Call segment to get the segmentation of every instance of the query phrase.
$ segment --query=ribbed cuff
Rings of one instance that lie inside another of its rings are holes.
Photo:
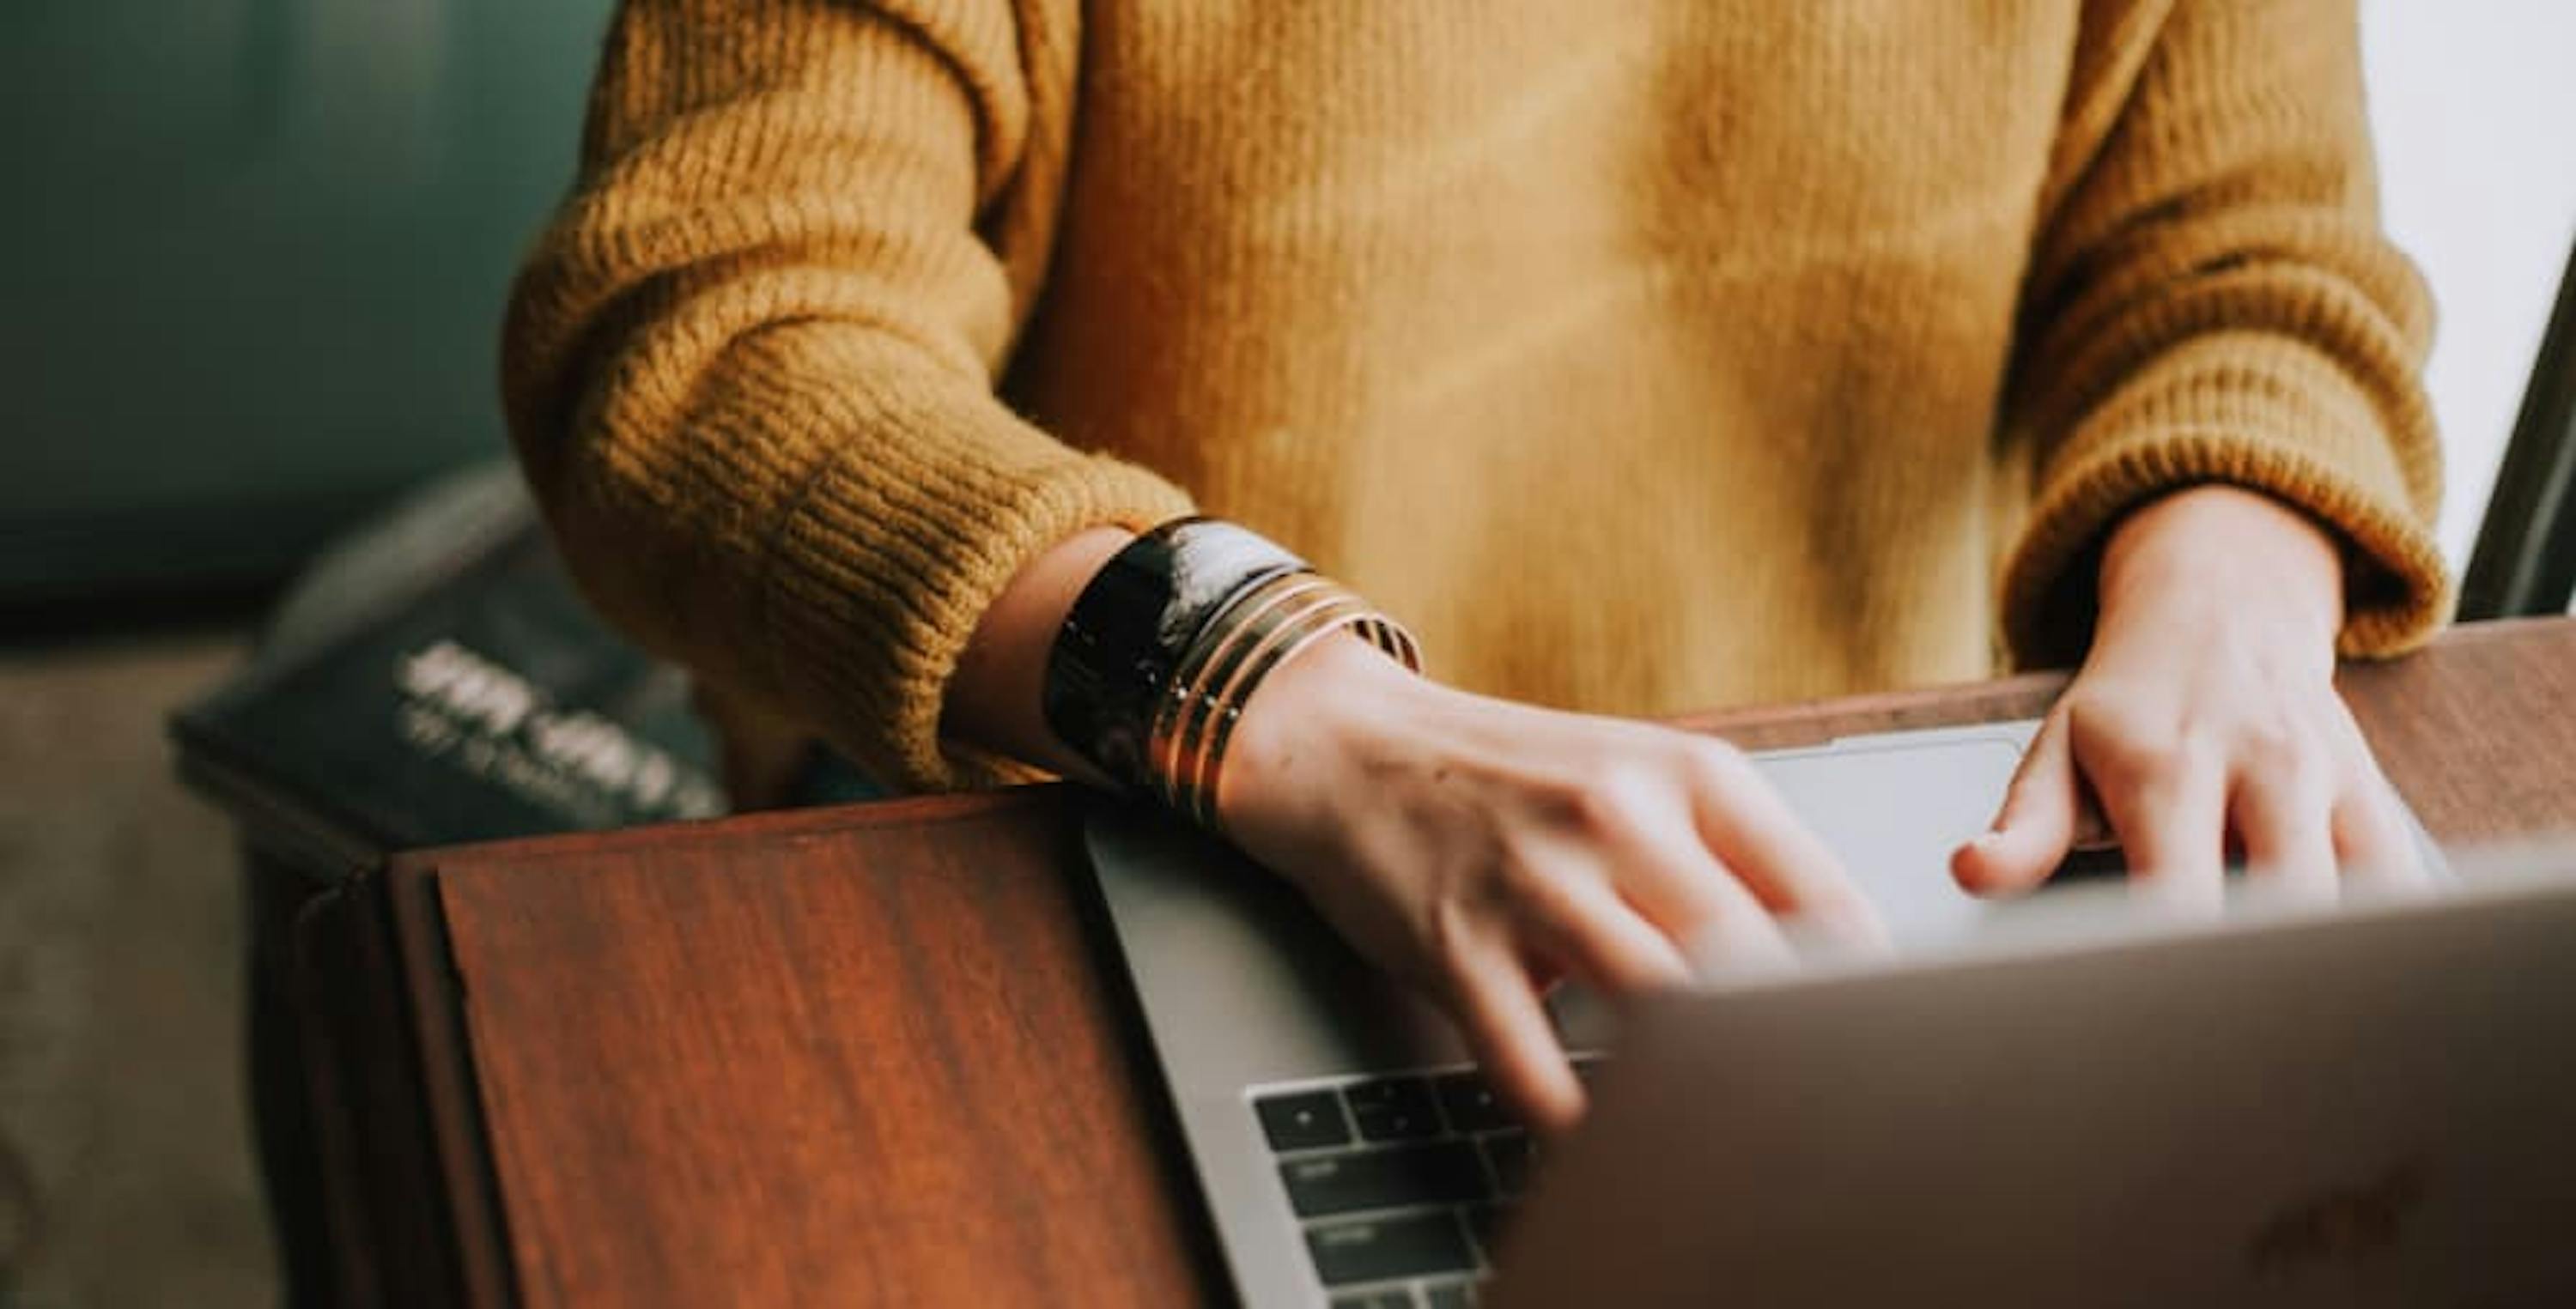
[[[2284,337],[2239,334],[2203,339],[2159,363],[2099,407],[2048,463],[2037,500],[2005,569],[2002,604],[2006,639],[2022,666],[2064,665],[2081,656],[2096,613],[2099,547],[2123,515],[2147,501],[2190,485],[2220,483],[2260,491],[2301,509],[2338,534],[2345,548],[2346,617],[2337,648],[2346,657],[2384,657],[2421,645],[2450,615],[2453,589],[2428,521],[2439,498],[2438,458],[2428,431],[2414,430],[2392,439],[2382,412],[2353,380],[2314,351]]]
[[[850,451],[823,469],[781,539],[770,613],[788,675],[809,682],[800,702],[824,707],[826,735],[872,773],[893,785],[920,790],[952,790],[1030,780],[1036,771],[940,736],[945,691],[979,619],[1024,563],[1084,529],[1111,525],[1137,531],[1191,512],[1190,500],[1171,485],[1129,464],[1065,451],[1028,466],[922,463],[906,471],[914,495],[896,503],[881,493],[887,473],[876,451]]]
[[[1141,530],[1192,510],[1187,495],[1142,468],[1065,447],[1019,420],[990,398],[940,387],[838,394],[810,419],[853,436],[807,443],[805,467],[768,470],[795,488],[767,531],[756,625],[770,643],[762,672],[830,740],[882,783],[913,790],[951,790],[1031,779],[1039,774],[1008,760],[941,740],[939,729],[945,691],[980,617],[1025,563],[1066,538],[1098,525]]]

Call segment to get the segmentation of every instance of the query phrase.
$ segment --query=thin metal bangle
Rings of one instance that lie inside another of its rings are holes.
[[[1160,776],[1173,776],[1177,766],[1178,743],[1193,736],[1195,724],[1209,708],[1204,698],[1214,683],[1220,683],[1240,659],[1239,644],[1249,633],[1268,629],[1281,605],[1293,605],[1300,596],[1333,590],[1331,581],[1310,571],[1267,579],[1248,587],[1238,601],[1227,604],[1224,614],[1201,628],[1183,654],[1149,725],[1149,759]]]
[[[1275,612],[1271,620],[1247,634],[1251,639],[1238,644],[1229,668],[1202,702],[1205,712],[1194,715],[1181,740],[1176,768],[1171,781],[1176,809],[1212,828],[1214,816],[1208,779],[1218,764],[1217,754],[1231,734],[1231,721],[1238,716],[1240,702],[1276,662],[1277,652],[1331,627],[1365,617],[1367,609],[1357,597],[1337,587],[1315,593],[1293,607]]]
[[[1273,581],[1272,594],[1243,611],[1243,620],[1222,631],[1205,633],[1193,646],[1173,684],[1181,693],[1166,702],[1155,723],[1153,756],[1167,792],[1190,790],[1187,781],[1205,771],[1200,752],[1206,723],[1214,716],[1226,712],[1232,702],[1249,696],[1248,683],[1239,694],[1229,694],[1243,679],[1233,674],[1251,654],[1244,641],[1277,640],[1272,630],[1295,620],[1276,611],[1276,606],[1287,598]],[[1299,586],[1297,592],[1318,592],[1348,598],[1358,612],[1344,618],[1364,639],[1411,671],[1421,672],[1422,662],[1418,644],[1410,632],[1382,612],[1371,610],[1347,589],[1335,584],[1328,587]],[[1222,664],[1212,674],[1218,690],[1209,692],[1212,664]]]
[[[1201,776],[1193,781],[1194,816],[1211,831],[1221,830],[1215,803],[1233,734],[1252,698],[1270,674],[1310,646],[1346,626],[1363,625],[1367,611],[1363,608],[1356,612],[1334,614],[1298,633],[1294,638],[1277,644],[1265,658],[1247,670],[1239,690],[1231,694],[1214,724],[1213,735],[1204,748]]]
[[[1213,706],[1213,690],[1228,681],[1261,635],[1275,627],[1285,606],[1293,611],[1303,597],[1334,594],[1341,589],[1329,580],[1311,572],[1270,579],[1255,586],[1223,624],[1213,623],[1202,629],[1187,651],[1150,726],[1148,755],[1154,776],[1169,800],[1184,769],[1184,758]]]
[[[1164,523],[1129,542],[1084,586],[1050,646],[1041,690],[1041,713],[1050,732],[1072,752],[1090,761],[1121,786],[1149,791],[1151,769],[1145,754],[1148,722],[1188,643],[1208,627],[1227,603],[1270,577],[1308,568],[1297,556],[1237,525],[1197,517]]]

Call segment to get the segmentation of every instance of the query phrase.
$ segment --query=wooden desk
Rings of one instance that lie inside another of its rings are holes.
[[[317,1102],[344,1110],[322,1125],[350,1303],[522,1303],[537,1305],[1176,1303],[1222,1298],[1226,1287],[1114,961],[1075,877],[1078,833],[1066,792],[1049,787],[421,853],[312,911],[301,934],[318,1032]],[[2438,838],[2469,841],[2576,828],[2576,620],[2467,628],[2410,661],[2348,671],[2345,687],[2391,775]],[[2047,676],[1693,720],[1752,748],[1811,742],[1835,735],[2038,714],[2060,682]]]

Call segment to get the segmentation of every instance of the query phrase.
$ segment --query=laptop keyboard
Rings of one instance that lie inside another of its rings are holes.
[[[1531,1139],[1472,1068],[1254,1089],[1251,1102],[1318,1278],[1328,1290],[1332,1309],[1469,1309],[1493,1264],[1494,1243],[1527,1181],[1535,1153]],[[1578,1074],[1588,1076],[1598,1059],[1581,1055],[1574,1060]]]

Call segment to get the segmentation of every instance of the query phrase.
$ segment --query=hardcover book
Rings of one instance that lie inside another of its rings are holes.
[[[581,600],[511,469],[502,465],[452,480],[321,560],[284,604],[257,654],[237,677],[173,717],[183,778],[238,817],[252,843],[326,879],[360,870],[399,850],[503,837],[714,816],[725,808],[708,735],[690,710],[685,675],[634,646],[595,616]]]

